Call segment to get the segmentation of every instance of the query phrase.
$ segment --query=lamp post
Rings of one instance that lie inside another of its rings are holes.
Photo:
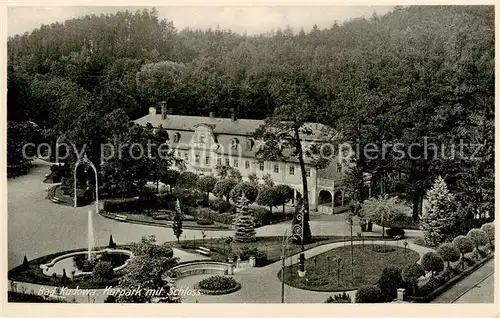
[[[288,230],[286,230],[283,235],[282,242],[282,251],[281,258],[282,262],[281,277],[282,282],[281,291],[281,302],[284,303],[284,284],[285,286],[284,280],[285,266],[286,256],[285,251],[285,247],[288,247],[289,242],[293,239],[294,235],[292,234],[294,233],[288,234]]]
[[[305,277],[306,272],[305,270],[305,266],[304,243],[304,231],[305,213],[305,209],[303,208],[301,212],[302,213],[297,213],[296,218],[297,222],[293,225],[292,229],[294,237],[298,237],[300,239],[301,245],[301,252],[299,255],[299,268],[298,273],[299,277]]]

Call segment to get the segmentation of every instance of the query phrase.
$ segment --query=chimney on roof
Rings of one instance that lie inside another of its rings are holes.
[[[234,122],[237,120],[236,116],[234,112],[232,112],[231,115],[231,121]]]
[[[167,118],[167,105],[166,101],[162,101],[161,103],[160,101],[161,107],[161,119],[164,120]]]
[[[215,112],[211,112],[210,111],[209,116],[211,119],[215,118]]]

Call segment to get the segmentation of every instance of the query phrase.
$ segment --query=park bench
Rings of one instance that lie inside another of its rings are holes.
[[[208,256],[210,255],[210,249],[209,249],[205,247],[200,246],[199,248],[198,246],[197,252],[203,255]]]

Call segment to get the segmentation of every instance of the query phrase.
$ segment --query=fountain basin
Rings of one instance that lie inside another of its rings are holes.
[[[82,255],[87,256],[89,253],[89,251],[80,251],[78,252],[73,252],[59,256],[55,258],[48,263],[40,265],[40,267],[44,275],[51,276],[55,273],[57,275],[62,275],[64,269],[66,269],[66,273],[68,277],[76,277],[88,275],[92,275],[92,271],[80,271],[74,264],[73,257]],[[90,251],[91,255],[95,256],[106,253],[111,254],[120,254],[130,256],[122,265],[113,268],[114,272],[118,271],[124,268],[128,265],[130,260],[135,256],[131,251],[123,249],[116,249],[106,248],[101,250],[95,251]]]

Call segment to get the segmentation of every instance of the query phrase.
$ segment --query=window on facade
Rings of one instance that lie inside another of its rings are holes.
[[[249,161],[245,161],[245,167],[246,169],[250,169],[250,162]]]
[[[341,173],[342,171],[342,164],[341,163],[337,163],[337,165],[336,169],[337,173]]]
[[[187,162],[188,158],[188,152],[185,152],[184,154],[184,158]]]
[[[310,168],[306,168],[306,176],[309,177],[311,176],[311,169]]]
[[[230,162],[229,158],[226,158],[225,160],[225,164],[226,166],[230,166]]]
[[[274,173],[279,173],[279,166],[280,165],[276,164],[274,166]]]
[[[200,155],[201,154],[197,153],[195,155],[195,163],[198,164],[200,163]]]
[[[210,157],[208,156],[206,156],[205,161],[206,166],[207,165],[210,164]]]
[[[237,168],[238,168],[238,164],[239,164],[237,159],[234,159],[233,164],[234,167]]]
[[[264,164],[265,163],[261,162],[259,164],[259,169],[260,171],[264,171]]]
[[[221,158],[217,158],[217,165],[221,165],[222,163],[222,159]]]
[[[204,135],[200,135],[199,138],[199,142],[201,143],[205,143],[205,136]]]
[[[295,167],[294,166],[290,166],[289,169],[289,173],[290,175],[294,175],[295,169]]]

